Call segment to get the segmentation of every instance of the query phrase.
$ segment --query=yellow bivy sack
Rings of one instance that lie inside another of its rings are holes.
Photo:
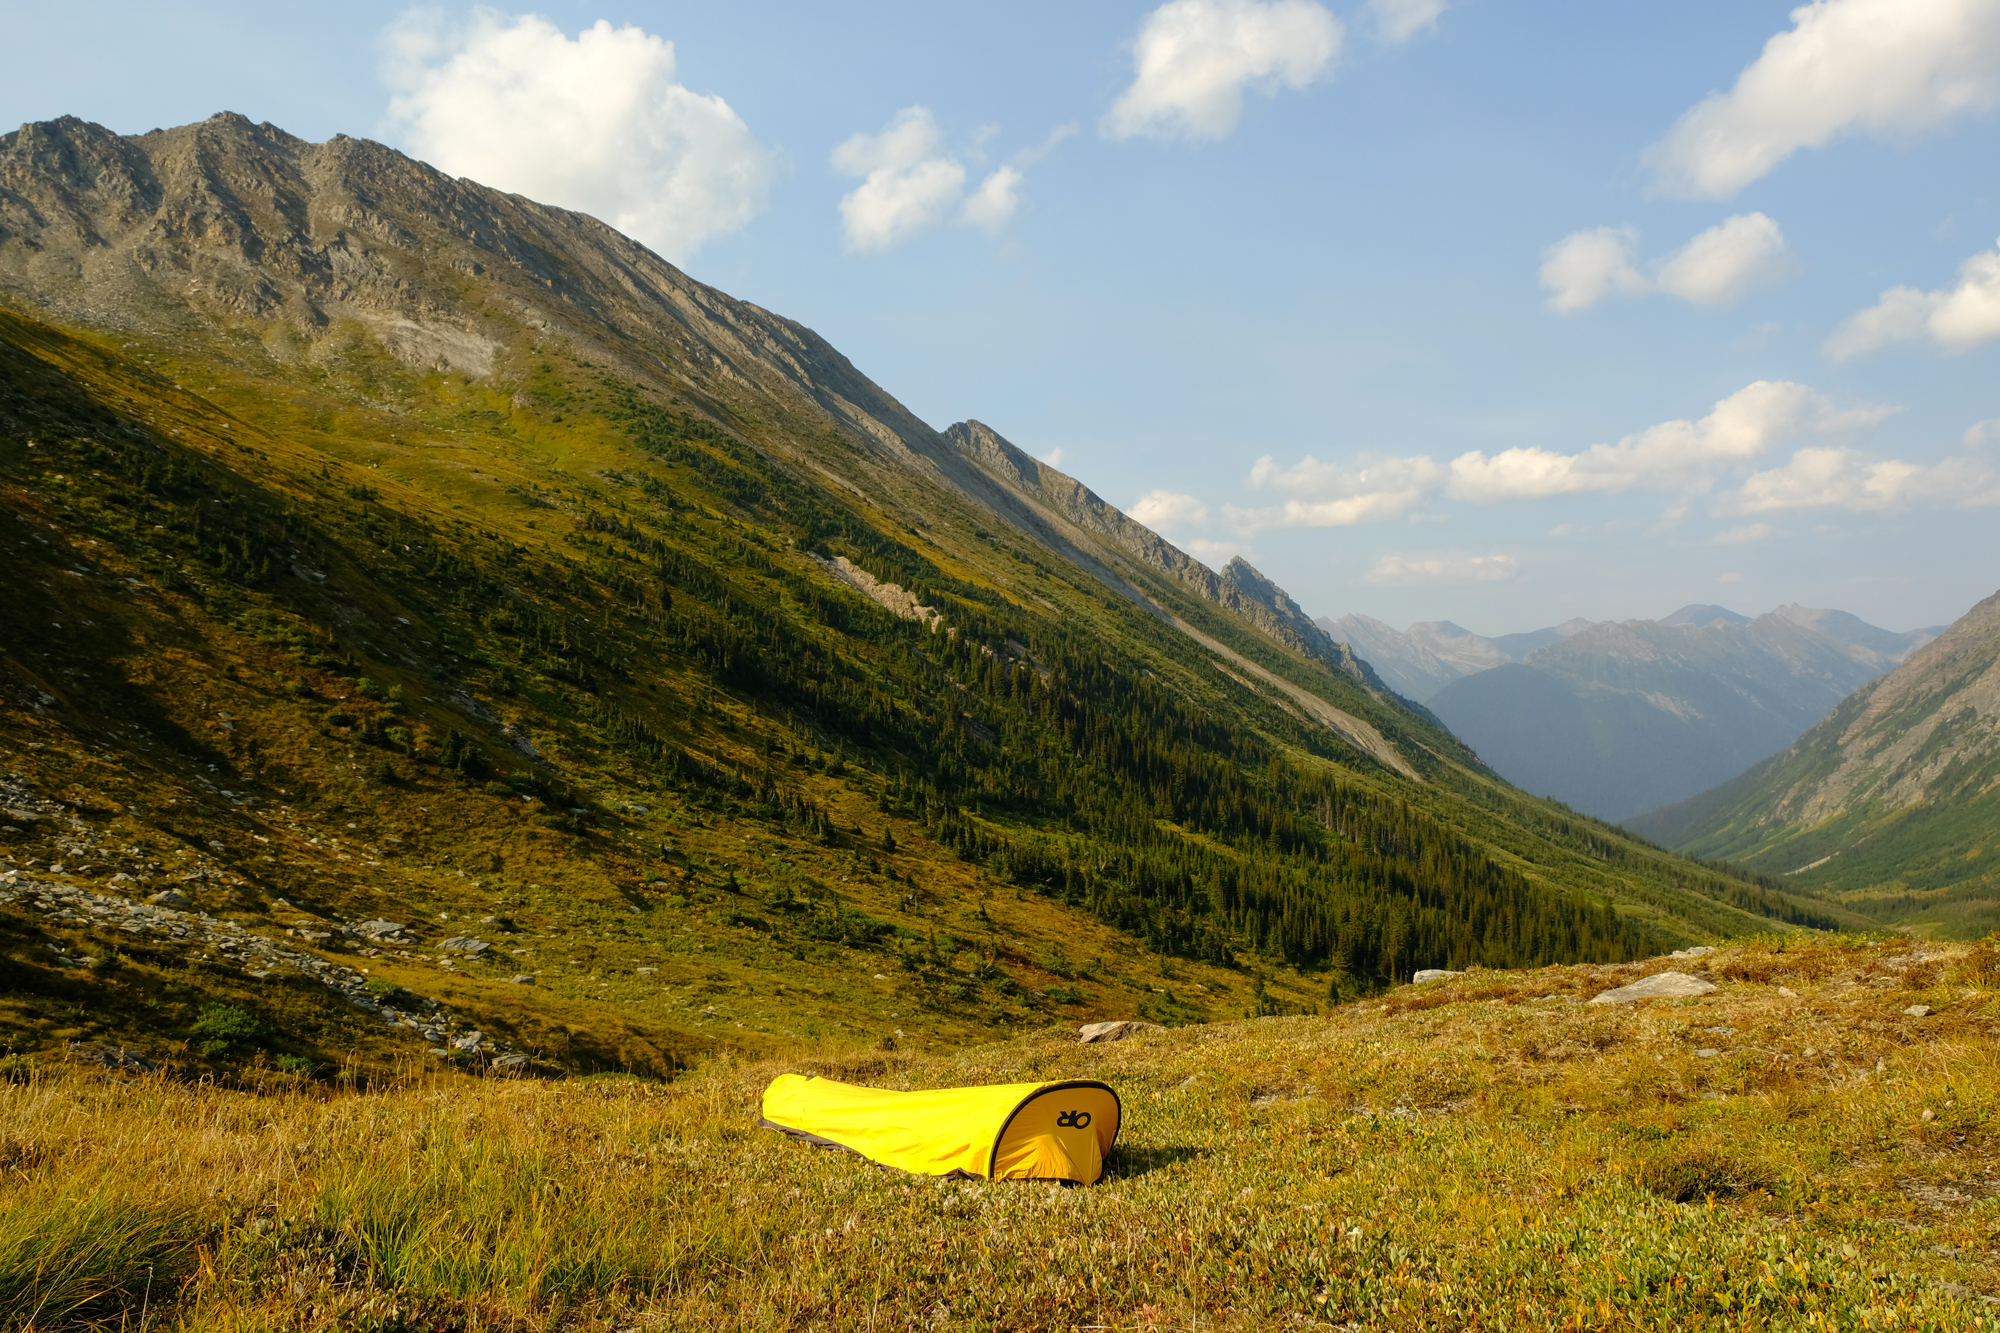
[[[1121,1107],[1115,1092],[1105,1083],[1090,1081],[1026,1083],[906,1092],[861,1087],[824,1079],[788,1074],[777,1077],[764,1092],[760,1124],[824,1146],[847,1149],[882,1165],[924,1175],[957,1175],[990,1179],[1046,1179],[1095,1184],[1118,1133]]]

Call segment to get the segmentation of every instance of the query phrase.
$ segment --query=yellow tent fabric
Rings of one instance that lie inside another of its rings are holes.
[[[1110,1086],[1094,1081],[1024,1083],[906,1092],[860,1087],[831,1080],[787,1074],[774,1079],[763,1096],[761,1124],[827,1146],[845,1148],[878,1163],[917,1174],[970,1176],[992,1179],[1052,1179],[1095,1184],[1118,1132],[1122,1107]]]

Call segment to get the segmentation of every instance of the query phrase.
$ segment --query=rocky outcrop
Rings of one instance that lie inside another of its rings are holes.
[[[300,976],[324,987],[393,1028],[423,1039],[435,1053],[488,1058],[503,1068],[518,1069],[530,1064],[529,1054],[499,1046],[478,1032],[461,1033],[449,1008],[434,1000],[411,996],[394,1003],[369,993],[366,976],[355,968],[281,944],[234,921],[96,892],[60,878],[26,876],[12,870],[0,872],[0,904],[66,924],[149,938],[192,957],[210,952],[257,982],[278,975]],[[372,921],[338,929],[338,934],[372,942],[408,942],[406,928],[396,923]],[[119,1048],[92,1046],[81,1054],[99,1063],[130,1070],[151,1070],[154,1065]],[[472,940],[446,940],[439,948],[478,944],[475,954],[491,947]],[[58,959],[66,966],[88,966],[85,959]],[[335,931],[313,934],[322,941],[333,937]]]
[[[250,333],[276,359],[320,363],[350,354],[358,337],[414,369],[454,369],[475,376],[517,373],[537,344],[560,344],[664,392],[727,400],[736,389],[754,389],[841,424],[863,447],[908,466],[945,455],[935,433],[808,328],[704,285],[596,219],[451,177],[375,142],[338,136],[317,145],[229,112],[195,124],[128,138],[74,117],[30,124],[0,138],[0,295],[68,322],[230,342]]]
[[[1679,971],[1665,971],[1627,985],[1602,992],[1588,1002],[1594,1005],[1629,1003],[1647,999],[1689,998],[1710,993],[1718,989],[1713,982]]]

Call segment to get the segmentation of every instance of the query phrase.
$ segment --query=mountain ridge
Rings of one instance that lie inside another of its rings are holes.
[[[2000,924],[1989,852],[2000,833],[2000,593],[1984,600],[1890,672],[1863,686],[1791,746],[1726,783],[1630,822],[1642,834],[1697,853],[1728,856],[1887,919],[1953,934],[1976,934]]]
[[[450,178],[361,139],[317,145],[230,115],[130,140],[70,119],[0,135],[0,296],[23,314],[0,315],[0,485],[30,593],[0,611],[0,735],[23,783],[66,796],[79,827],[7,823],[5,859],[27,881],[89,879],[150,891],[172,861],[194,857],[199,908],[352,959],[561,1067],[665,1067],[694,1051],[806,1041],[959,1043],[1067,1012],[1173,1020],[1316,1007],[1430,964],[1617,957],[1698,939],[1838,920],[1760,880],[1678,858],[1506,787],[1429,714],[1396,698],[1247,563],[1212,572],[991,432],[936,433],[807,328],[704,286],[596,221]],[[102,1036],[158,1045],[197,1016],[170,949],[103,976],[70,966],[91,935],[32,904],[83,901],[51,890],[0,909],[0,941],[36,996],[85,997]],[[275,1006],[275,991],[223,966],[200,984],[239,1006]],[[432,943],[468,918],[492,947],[472,958]],[[407,944],[359,945],[351,930],[403,921]],[[34,998],[5,1018],[54,1032],[56,1010]],[[287,1058],[329,1059],[302,1036]]]

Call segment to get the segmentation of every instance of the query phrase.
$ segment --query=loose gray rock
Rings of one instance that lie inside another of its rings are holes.
[[[1906,1015],[1919,1018],[1926,1016],[1932,1012],[1929,1006],[1921,1004],[1914,1004],[1901,1011]]]
[[[402,923],[396,923],[383,920],[370,920],[351,927],[354,933],[378,942],[405,942],[409,939],[407,926]]]
[[[1090,1044],[1117,1041],[1146,1032],[1163,1030],[1160,1025],[1136,1020],[1115,1020],[1085,1025],[1079,1029],[1079,1044]]]
[[[518,974],[510,978],[510,984],[526,985],[530,985],[534,984],[534,978],[528,974]]]
[[[71,1043],[68,1048],[70,1054],[80,1060],[111,1068],[136,1072],[155,1072],[157,1067],[154,1063],[122,1047],[101,1043]]]
[[[437,946],[439,950],[463,953],[474,956],[478,956],[493,947],[488,943],[467,937],[452,937],[443,941]]]
[[[491,1063],[493,1068],[504,1070],[517,1070],[524,1069],[530,1064],[530,1057],[522,1053],[513,1053],[496,1057]]]
[[[147,901],[154,904],[170,907],[179,910],[186,910],[195,906],[191,900],[175,890],[164,890],[150,896]]]
[[[1712,946],[1693,946],[1686,949],[1674,951],[1667,956],[1675,958],[1699,958],[1715,951]]]
[[[1634,983],[1601,993],[1588,1002],[1593,1005],[1623,1003],[1656,998],[1681,998],[1703,995],[1719,989],[1714,983],[1681,972],[1669,971],[1656,974]]]
[[[1419,984],[1435,980],[1463,975],[1463,970],[1433,969],[1423,969],[1415,972],[1412,979],[1412,984]]]

